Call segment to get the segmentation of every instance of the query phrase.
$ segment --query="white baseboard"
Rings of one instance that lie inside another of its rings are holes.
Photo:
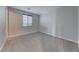
[[[58,35],[48,33],[42,32],[43,33],[56,37],[69,41],[76,43],[79,43],[77,41],[66,38]],[[19,34],[8,36],[10,38],[20,36],[28,34],[26,33],[21,33],[23,34]],[[35,33],[34,31],[33,33]],[[37,31],[36,30],[36,32],[37,32]],[[29,34],[30,34],[30,33],[29,32]]]
[[[43,33],[56,37],[69,41],[76,43],[79,43],[77,41],[66,38],[64,38],[64,37],[53,34],[42,32]]]
[[[65,38],[61,36],[55,35],[55,37],[56,37],[69,41],[76,43],[79,43],[76,41],[71,39]]]
[[[33,31],[35,32],[28,33],[24,33],[12,35],[8,36],[8,38],[11,38],[20,36],[29,34],[34,33],[39,31]]]

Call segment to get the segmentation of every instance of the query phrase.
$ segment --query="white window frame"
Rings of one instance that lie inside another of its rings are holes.
[[[32,26],[32,16],[30,15],[22,15],[23,17],[23,26]]]

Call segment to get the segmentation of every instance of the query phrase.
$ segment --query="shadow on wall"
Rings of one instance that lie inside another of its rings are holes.
[[[49,29],[48,28],[40,24],[40,31],[45,32]],[[42,31],[43,30],[45,31]]]

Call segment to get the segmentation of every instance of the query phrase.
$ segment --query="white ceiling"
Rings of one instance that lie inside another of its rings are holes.
[[[61,7],[59,6],[11,6],[14,8],[21,9],[19,10],[27,11],[33,13],[40,14],[38,15],[43,14],[50,12],[50,10]]]

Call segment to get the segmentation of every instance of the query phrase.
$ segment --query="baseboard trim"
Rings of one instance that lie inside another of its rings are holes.
[[[20,34],[17,34],[8,36],[8,38],[18,37],[19,36],[31,34],[31,33],[24,33]],[[37,31],[33,32],[32,33],[34,33],[39,32]]]
[[[78,42],[73,40],[68,39],[57,35],[48,33],[42,32],[43,33],[53,36],[59,38],[69,41],[73,42],[77,44],[78,44]]]
[[[55,37],[56,37],[69,41],[76,43],[78,42],[70,39],[69,39],[61,37],[62,36],[55,35]]]
[[[67,38],[65,38],[58,35],[55,35],[55,34],[50,34],[50,33],[41,32],[49,35],[60,38],[68,41],[70,41],[75,43],[78,43],[77,41],[71,40]],[[11,35],[11,36],[8,36],[8,38],[17,37],[18,36],[26,35],[27,33],[23,33],[23,34],[16,34],[16,35]],[[35,32],[32,32],[32,33],[35,33]],[[36,31],[37,32],[37,31]],[[30,34],[30,33],[29,34]]]

